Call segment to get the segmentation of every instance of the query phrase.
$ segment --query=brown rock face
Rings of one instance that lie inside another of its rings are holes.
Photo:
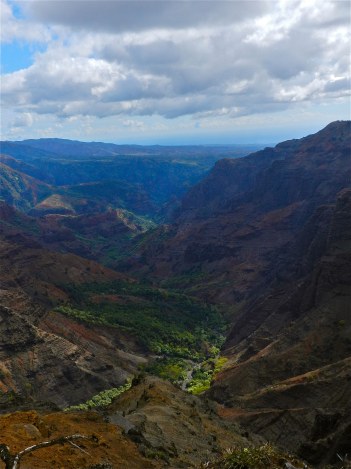
[[[42,319],[25,317],[7,308],[0,307],[0,360],[0,390],[5,393],[14,392],[29,404],[37,402],[52,402],[63,408],[69,405],[80,403],[102,390],[122,385],[130,375],[135,373],[138,365],[144,363],[145,359],[138,356],[135,351],[126,352],[126,339],[117,332],[102,327],[92,326],[88,328],[57,313],[42,314]],[[30,319],[38,322],[36,326],[30,323]],[[129,350],[132,346],[132,341],[129,341]]]
[[[155,243],[143,253],[151,275],[160,280],[165,277],[171,282],[211,301],[225,303],[232,312],[231,327],[224,351],[228,359],[225,369],[219,374],[208,395],[226,406],[222,412],[224,418],[241,422],[268,439],[299,453],[315,464],[327,461],[335,462],[338,454],[350,453],[351,377],[350,373],[351,339],[350,305],[351,301],[351,196],[350,185],[351,163],[351,122],[335,122],[316,134],[300,140],[285,142],[275,147],[239,160],[219,162],[208,178],[189,193],[173,226],[169,227],[163,242]],[[325,421],[323,434],[317,429]]]
[[[243,432],[238,425],[225,421],[218,417],[218,406],[213,403],[188,394],[167,382],[151,376],[141,380],[129,390],[118,397],[106,411],[108,421],[123,427],[128,437],[137,444],[142,454],[157,455],[163,462],[165,467],[179,468],[184,467],[199,467],[200,463],[217,458],[225,449],[238,445],[249,445],[249,441],[242,436]],[[261,440],[256,438],[256,442]]]
[[[70,444],[60,444],[40,449],[24,456],[21,460],[21,469],[46,469],[56,467],[61,467],[67,469],[100,469],[124,468],[137,469],[143,469],[160,468],[161,466],[157,461],[153,461],[142,456],[133,442],[122,434],[121,429],[112,424],[107,423],[97,414],[92,412],[76,413],[51,413],[41,414],[31,411],[0,416],[0,441],[8,446],[13,454],[33,445],[46,441],[74,434],[89,436],[94,435],[94,440],[76,440],[78,447]]]
[[[168,383],[152,378],[142,380],[121,396],[104,412],[105,422],[93,415],[40,417],[35,413],[6,423],[31,443],[45,433],[49,421],[53,435],[57,429],[51,419],[60,419],[60,431],[82,431],[86,428],[80,419],[94,420],[94,431],[102,435],[114,458],[110,463],[122,468],[126,458],[113,445],[121,445],[132,462],[127,467],[158,467],[136,452],[135,443],[144,456],[161,459],[172,467],[193,467],[236,443],[246,444],[241,427],[257,441],[262,437],[300,455],[314,465],[337,462],[337,455],[351,454],[351,257],[350,122],[335,122],[316,134],[300,140],[289,141],[242,159],[220,161],[208,178],[193,189],[185,199],[173,225],[161,227],[157,233],[152,233],[142,254],[130,261],[129,268],[162,284],[166,282],[214,302],[226,305],[231,326],[223,352],[228,360],[203,399],[185,394]],[[0,245],[0,298],[3,305],[0,310],[0,391],[14,390],[25,401],[49,400],[60,406],[81,402],[102,389],[121,385],[143,360],[137,345],[127,334],[101,325],[87,325],[52,311],[52,306],[68,301],[69,293],[64,284],[100,283],[127,277],[76,255],[56,253],[42,248],[36,224],[4,205],[0,205],[2,215]],[[70,230],[78,228],[88,233],[97,220],[113,236],[113,227],[103,215],[86,219],[76,218],[61,224],[55,216],[39,225],[46,233],[46,243],[59,250],[60,242],[71,243]],[[89,467],[87,460],[66,460],[60,451],[60,463],[67,467]],[[50,222],[58,224],[62,239],[51,240]],[[52,453],[47,453],[44,466],[36,462],[35,467],[48,467],[54,459]],[[19,441],[12,435],[10,441],[17,449]],[[118,296],[112,294],[104,299],[120,301]],[[102,295],[93,296],[97,309]],[[127,442],[117,427],[123,428],[128,438]],[[207,397],[219,404],[205,402]]]
[[[103,267],[95,262],[86,260],[75,255],[51,252],[44,249],[35,241],[13,224],[5,223],[9,218],[18,217],[18,226],[25,225],[29,219],[10,208],[2,205],[2,218],[0,238],[0,261],[1,265],[0,282],[0,379],[0,390],[5,393],[12,391],[28,401],[50,401],[61,407],[84,401],[101,390],[122,385],[128,377],[136,371],[138,365],[145,362],[145,358],[140,357],[138,346],[125,332],[97,325],[88,327],[51,310],[53,306],[69,301],[69,294],[64,285],[78,285],[82,283],[97,283],[128,278],[118,273]]]
[[[253,431],[258,432],[270,440],[289,448],[314,463],[325,461],[335,462],[336,453],[345,454],[350,451],[351,405],[351,317],[350,313],[351,295],[351,190],[345,190],[340,193],[335,208],[328,207],[319,212],[319,219],[330,222],[313,236],[305,249],[307,266],[314,258],[314,267],[307,276],[286,281],[284,286],[267,297],[263,296],[242,313],[233,326],[225,347],[225,353],[229,359],[226,368],[217,378],[210,395],[232,409],[245,409],[239,414],[228,409],[227,416],[244,423]],[[299,237],[306,242],[307,235]],[[321,253],[316,260],[316,250]],[[287,253],[287,258],[291,258],[292,253]]]
[[[320,205],[334,203],[337,193],[349,185],[351,170],[351,142],[350,122],[335,122],[316,134],[302,139],[285,142],[276,146],[237,160],[222,160],[218,162],[208,178],[193,188],[185,198],[177,218],[165,238],[160,232],[163,241],[146,249],[142,255],[149,267],[148,273],[158,280],[165,278],[179,280],[178,285],[182,287],[191,286],[192,292],[211,301],[232,304],[250,300],[277,280],[276,275],[282,275],[281,263],[285,261],[286,250],[294,243],[304,226]]]

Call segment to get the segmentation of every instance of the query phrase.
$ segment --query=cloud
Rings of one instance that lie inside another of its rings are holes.
[[[15,117],[14,122],[13,120],[12,126],[17,128],[22,127],[29,127],[33,125],[33,116],[29,113],[22,113]]]
[[[47,27],[39,22],[31,23],[15,16],[11,4],[4,0],[1,0],[0,7],[0,20],[1,26],[0,31],[1,43],[8,43],[16,40],[34,42],[45,42],[49,40],[50,34]]]
[[[48,42],[47,50],[36,55],[35,61],[29,68],[2,76],[2,92],[5,105],[26,113],[51,114],[65,119],[79,116],[106,117],[120,115],[133,127],[136,116],[160,116],[171,118],[190,115],[197,119],[222,116],[233,117],[281,111],[300,102],[342,97],[349,93],[349,13],[344,2],[291,0],[271,2],[231,1],[204,2],[200,0],[164,1],[53,1],[29,1],[21,4],[32,22],[45,21],[55,33]]]
[[[126,128],[128,128],[140,130],[145,130],[145,124],[142,122],[137,120],[131,119],[126,119],[122,121],[122,126]]]
[[[60,0],[42,1],[35,0],[23,3],[28,13],[33,17],[41,21],[66,26],[70,28],[100,32],[120,33],[133,31],[134,32],[152,29],[186,29],[184,28],[230,24],[235,24],[248,18],[250,19],[263,13],[269,8],[269,3],[263,0],[255,1],[214,1],[210,2],[206,0],[126,0],[113,1],[109,0],[68,0],[64,1]]]
[[[337,77],[333,77],[329,82],[325,84],[324,91],[327,92],[338,92],[342,91],[346,92],[351,89],[350,88],[351,85],[350,78]]]

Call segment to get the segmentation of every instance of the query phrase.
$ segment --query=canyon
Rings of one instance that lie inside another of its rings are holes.
[[[351,121],[335,121],[315,134],[250,153],[249,148],[196,149],[168,149],[168,157],[160,155],[163,147],[138,148],[45,139],[2,143],[0,170],[1,192],[0,213],[0,368],[0,419],[6,419],[0,440],[17,450],[48,437],[77,432],[97,433],[103,444],[85,443],[92,458],[72,448],[67,452],[61,446],[56,464],[54,449],[32,453],[33,462],[23,460],[21,467],[133,467],[200,467],[204,463],[220,465],[225,449],[273,444],[282,452],[281,463],[312,467],[336,465],[351,452]],[[85,410],[63,410],[82,403],[106,389],[117,388],[128,382],[132,386],[109,403]],[[196,396],[182,389],[182,381],[190,375],[203,380]]]

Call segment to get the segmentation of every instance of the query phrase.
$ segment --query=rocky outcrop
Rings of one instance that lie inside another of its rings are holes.
[[[138,380],[132,388],[117,398],[106,411],[108,421],[122,427],[129,438],[137,444],[142,453],[157,456],[164,461],[165,465],[176,468],[185,467],[199,467],[200,463],[216,459],[227,449],[236,445],[246,445],[261,441],[258,437],[253,436],[250,441],[243,435],[244,431],[236,424],[224,421],[218,417],[216,404],[209,402],[188,394],[170,384],[157,378],[147,377]]]
[[[96,412],[65,413],[53,412],[40,413],[33,411],[28,411],[4,415],[0,415],[0,441],[8,446],[13,454],[33,445],[46,441],[71,435],[80,434],[90,438],[76,441],[76,445],[72,444],[58,444],[44,448],[23,456],[21,460],[21,469],[46,469],[53,467],[61,467],[67,469],[112,469],[116,468],[143,469],[161,468],[162,466],[157,460],[147,459],[140,454],[135,443],[125,436],[120,428],[113,424],[106,423]]]
[[[6,160],[1,157],[0,162],[0,185],[1,189],[0,191],[1,199],[16,208],[25,212],[38,203],[50,194],[52,189],[49,185],[28,175],[24,174],[19,171],[13,169],[2,162]]]

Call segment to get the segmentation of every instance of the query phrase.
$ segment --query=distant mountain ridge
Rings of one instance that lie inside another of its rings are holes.
[[[268,191],[268,185],[276,179],[273,172],[277,172],[277,182],[283,185],[287,181],[280,181],[279,176],[284,167],[288,170],[289,163],[292,157],[291,171],[294,167],[294,157],[296,162],[296,169],[300,167],[307,170],[313,170],[313,165],[319,166],[321,171],[326,171],[330,161],[323,162],[324,155],[330,152],[332,158],[336,158],[332,153],[338,151],[336,165],[341,157],[340,165],[345,160],[345,176],[339,185],[340,189],[350,183],[350,177],[348,161],[350,140],[350,121],[337,121],[330,124],[324,129],[312,135],[299,139],[290,140],[280,143],[273,148],[266,148],[258,152],[237,160],[226,159],[218,161],[213,170],[206,178],[188,192],[183,199],[179,212],[180,218],[201,217],[204,209],[204,215],[209,214],[209,210],[220,210],[224,212],[230,210],[229,204],[240,204],[240,199],[247,200],[248,195],[252,199],[260,197],[259,192],[269,194],[275,207],[286,204],[281,198],[281,194],[273,193],[272,190]],[[328,180],[328,174],[325,172],[320,176]],[[302,174],[291,175],[298,179]],[[321,160],[317,161],[319,152]],[[297,196],[302,199],[304,194]],[[302,189],[306,190],[307,183]],[[305,198],[310,196],[306,193]],[[307,168],[310,162],[311,167]],[[316,188],[312,187],[311,192]]]
[[[93,157],[133,156],[166,157],[166,158],[179,156],[185,158],[191,155],[206,156],[204,155],[217,157],[219,153],[222,157],[226,154],[232,154],[236,152],[249,153],[262,145],[251,144],[205,145],[153,145],[119,144],[99,142],[84,142],[66,139],[50,138],[42,138],[12,142],[16,144],[23,145],[59,156],[68,156],[88,158]]]
[[[183,199],[165,240],[146,248],[142,254],[146,260],[146,265],[134,264],[145,273],[149,265],[154,279],[174,279],[182,277],[192,291],[211,300],[229,303],[247,300],[256,291],[265,289],[274,281],[276,268],[281,258],[300,230],[321,204],[334,203],[339,190],[350,186],[351,170],[350,150],[351,146],[351,122],[344,121],[331,124],[318,133],[300,140],[292,140],[236,160],[221,159],[206,178],[190,190]],[[133,259],[129,267],[133,270]]]
[[[177,205],[180,197],[206,174],[217,160],[225,156],[235,158],[248,154],[258,146],[252,145],[198,146],[154,146],[118,145],[99,142],[83,142],[60,139],[34,139],[17,142],[0,141],[1,160],[3,164],[52,186],[70,186],[82,184],[114,181],[118,184],[129,184],[134,185],[134,192],[145,192],[151,204],[146,214],[158,219],[165,219]],[[134,212],[133,206],[122,205],[115,208],[125,208]]]

